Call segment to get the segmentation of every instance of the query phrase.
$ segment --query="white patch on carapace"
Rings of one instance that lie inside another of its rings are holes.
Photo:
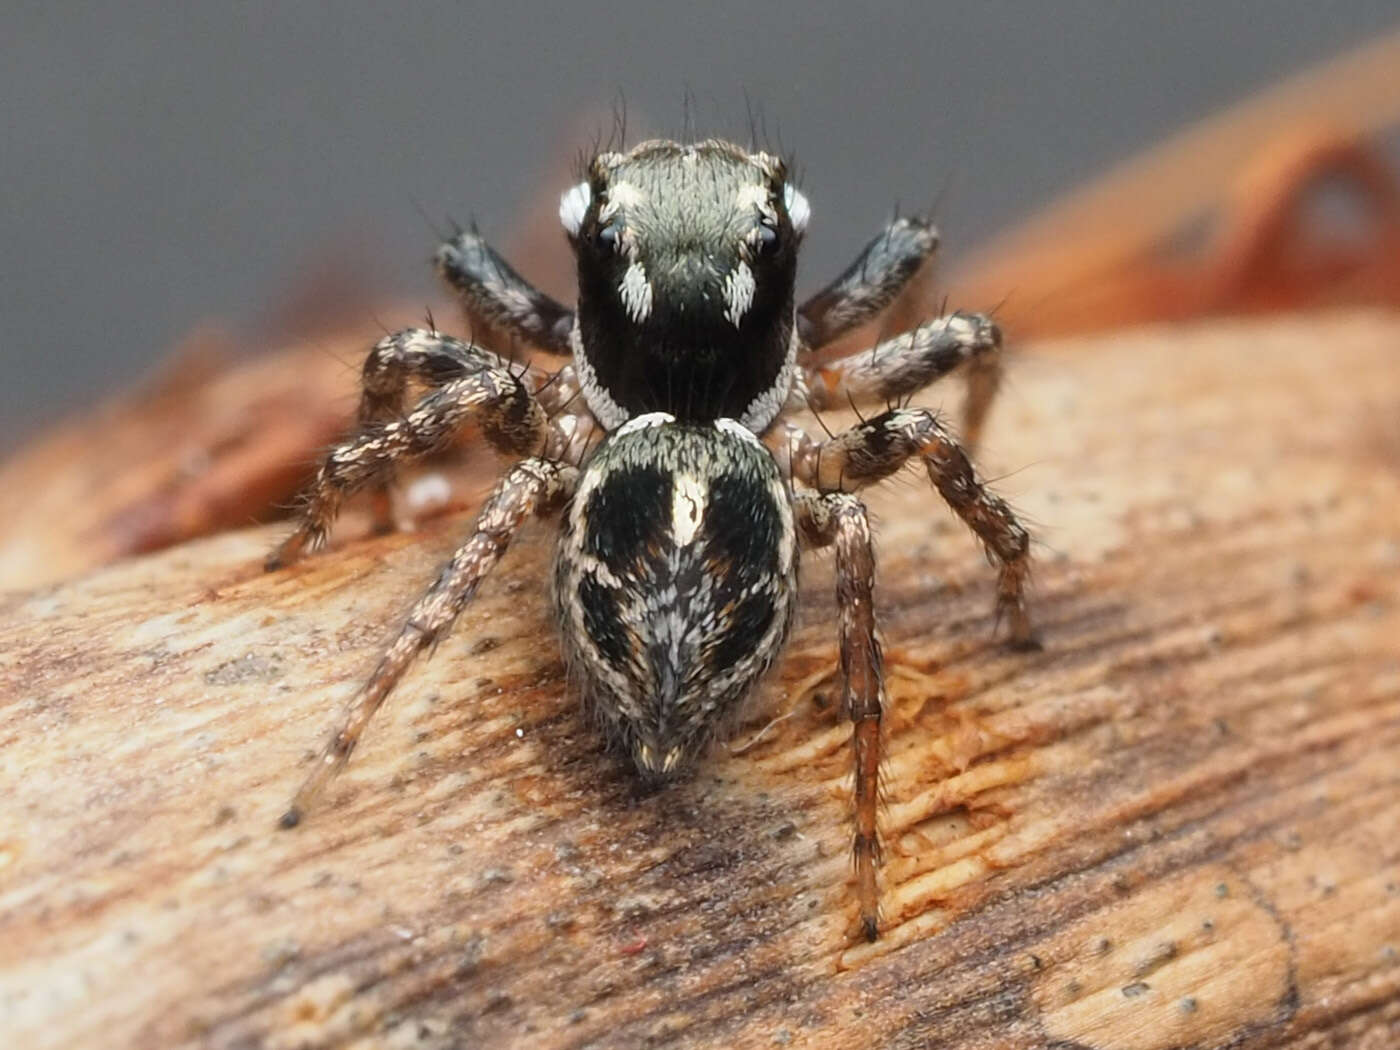
[[[605,430],[614,431],[628,421],[628,412],[614,400],[608,391],[600,384],[584,350],[580,327],[576,316],[570,335],[570,347],[576,374],[585,400],[592,415]]]
[[[794,318],[787,354],[782,367],[771,386],[757,395],[749,404],[739,419],[740,424],[754,433],[763,433],[774,420],[785,405],[798,372],[796,364],[797,352],[800,342]]]
[[[629,420],[616,430],[616,435],[621,436],[675,422],[675,416],[662,410],[637,416]]]
[[[640,324],[650,316],[653,303],[653,290],[647,278],[646,270],[641,262],[634,260],[628,267],[619,286],[619,294],[629,318],[635,323]]]
[[[677,546],[686,546],[693,541],[704,518],[708,494],[708,486],[704,481],[689,474],[676,474],[672,480],[672,537]]]
[[[587,181],[579,183],[564,193],[561,197],[559,209],[560,220],[567,233],[572,237],[578,234],[591,200],[591,189]]]
[[[725,316],[735,327],[739,327],[743,317],[752,305],[756,287],[755,278],[748,264],[741,260],[725,278],[724,288],[726,303]]]
[[[810,218],[810,206],[806,197],[789,182],[784,189],[785,206],[794,230],[799,233],[804,231]]]

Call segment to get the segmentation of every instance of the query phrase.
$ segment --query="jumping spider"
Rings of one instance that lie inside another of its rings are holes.
[[[1025,603],[1029,537],[1006,504],[981,484],[963,447],[929,409],[887,407],[960,367],[969,377],[963,433],[975,441],[1001,374],[999,329],[985,316],[952,313],[823,368],[813,352],[885,308],[936,248],[936,232],[922,219],[897,219],[871,241],[847,271],[799,308],[793,295],[798,252],[810,209],[778,158],[711,139],[691,146],[656,140],[593,158],[583,181],[563,195],[559,214],[577,260],[578,304],[574,312],[530,286],[474,232],[460,233],[437,251],[437,268],[474,313],[541,349],[573,360],[557,370],[512,367],[503,356],[432,330],[407,329],[380,340],[364,365],[359,429],[327,455],[308,491],[298,526],[266,561],[273,570],[322,545],[344,497],[369,488],[382,519],[395,466],[451,447],[468,424],[516,462],[492,490],[469,536],[419,601],[325,747],[281,823],[289,828],[346,761],[370,719],[417,655],[444,635],[528,518],[563,512],[553,576],[553,598],[570,676],[611,740],[646,780],[671,780],[689,769],[781,651],[796,604],[798,549],[835,545],[844,710],[853,724],[855,860],[862,934],[878,936],[877,813],[883,678],[872,605],[874,562],[868,511],[855,493],[919,456],[939,494],[980,538],[998,571],[998,606],[1016,644],[1034,644]],[[824,441],[783,419],[787,411],[880,402],[888,409]],[[410,381],[429,389],[415,404],[406,403]]]

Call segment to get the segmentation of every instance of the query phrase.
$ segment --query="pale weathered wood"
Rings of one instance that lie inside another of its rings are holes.
[[[1043,539],[1037,594],[1046,652],[1015,655],[990,644],[991,576],[971,542],[913,476],[877,497],[890,694],[885,938],[850,947],[846,730],[830,711],[835,654],[829,565],[811,561],[801,627],[772,687],[772,704],[792,713],[743,754],[715,754],[693,783],[642,798],[567,697],[542,594],[548,532],[523,544],[446,645],[402,684],[322,810],[292,833],[272,827],[312,747],[468,520],[457,514],[410,536],[355,541],[293,570],[264,577],[257,565],[278,531],[270,527],[200,541],[4,601],[0,637],[0,1045],[26,1048],[207,1047],[928,1047],[1393,1047],[1400,1044],[1400,317],[1355,314],[1121,334],[1099,342],[1041,346],[1019,358],[989,434],[985,459]]]

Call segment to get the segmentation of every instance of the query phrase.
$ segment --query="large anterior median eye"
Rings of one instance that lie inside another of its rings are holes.
[[[619,225],[615,222],[610,222],[598,229],[596,236],[596,242],[603,251],[613,254],[617,249],[620,230]]]
[[[804,232],[810,217],[810,206],[805,196],[789,183],[784,186],[784,198],[785,206],[794,230],[798,233]]]
[[[571,238],[577,236],[591,201],[591,191],[588,182],[581,182],[562,194],[559,210],[560,221]]]

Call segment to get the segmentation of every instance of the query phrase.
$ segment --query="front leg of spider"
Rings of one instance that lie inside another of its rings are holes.
[[[855,327],[872,319],[889,306],[936,251],[939,241],[937,231],[930,222],[917,216],[895,219],[864,248],[847,270],[799,307],[799,331],[808,350],[819,350]]]
[[[931,410],[914,408],[887,411],[821,442],[791,424],[785,426],[781,439],[794,478],[822,492],[852,492],[890,476],[916,455],[923,463],[932,483],[948,505],[981,540],[991,561],[998,567],[997,614],[1009,623],[1011,647],[1032,650],[1041,648],[1029,618],[1026,594],[1030,571],[1030,535],[1006,502],[989,490],[977,475],[966,452]]]
[[[544,516],[557,511],[570,496],[577,482],[577,469],[552,461],[532,457],[517,464],[497,485],[478,516],[471,536],[454,554],[431,587],[413,606],[401,631],[383,655],[373,674],[344,714],[341,722],[319,754],[314,766],[280,821],[284,828],[294,827],[339,769],[344,766],[370,720],[419,653],[439,640],[474,596],[480,584],[501,559],[520,527],[533,516]]]
[[[264,562],[267,571],[278,569],[323,546],[344,499],[368,487],[380,497],[383,515],[383,493],[398,466],[453,447],[469,424],[480,424],[485,439],[500,451],[520,457],[541,451],[546,441],[549,421],[524,376],[511,371],[499,358],[468,344],[422,330],[409,330],[384,338],[371,353],[365,366],[360,428],[354,436],[328,453],[304,496],[299,525]],[[410,375],[436,387],[405,414],[382,419],[398,409]]]
[[[964,372],[967,390],[962,415],[962,435],[969,448],[976,447],[992,402],[999,387],[1002,370],[1002,331],[985,315],[958,313],[928,321],[905,333],[823,365],[808,364],[803,368],[807,406],[814,410],[872,403],[892,406],[955,371]]]
[[[439,273],[458,294],[467,310],[533,345],[552,353],[564,355],[571,353],[570,339],[574,318],[573,312],[526,281],[475,231],[465,231],[443,244],[436,254],[435,263]]]
[[[927,322],[869,348],[822,364],[804,354],[802,390],[811,409],[871,403],[893,404],[958,369],[964,374],[966,390],[962,419],[964,441],[975,449],[1002,378],[1002,334],[990,318],[979,314],[958,313]],[[837,279],[802,305],[799,311],[799,329],[806,347],[814,352],[877,315],[893,302],[938,248],[938,234],[931,224],[920,218],[898,218],[865,247],[854,263]]]
[[[801,494],[794,500],[795,520],[805,548],[836,547],[836,595],[840,618],[840,663],[843,679],[842,710],[851,722],[854,774],[854,825],[853,848],[861,934],[870,942],[879,935],[879,892],[877,878],[881,855],[878,828],[879,774],[882,753],[881,728],[884,701],[881,651],[876,634],[873,601],[875,566],[868,514],[861,500],[847,492],[821,495]]]

